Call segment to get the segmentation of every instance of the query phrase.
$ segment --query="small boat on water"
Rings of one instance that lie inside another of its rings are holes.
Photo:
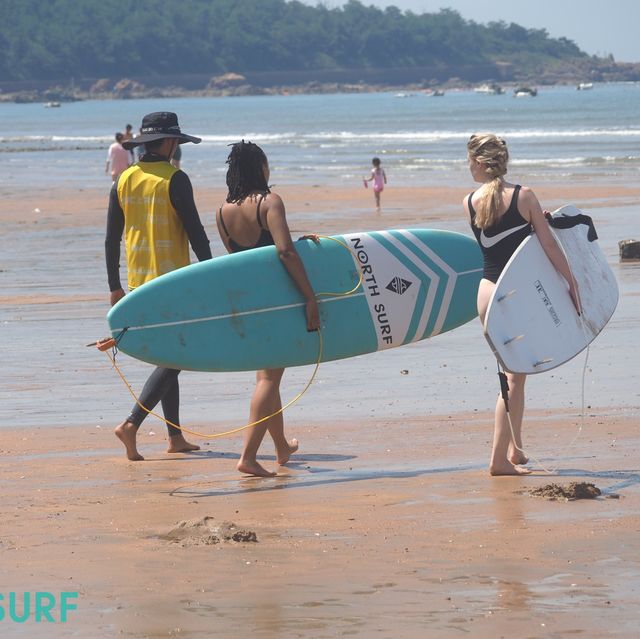
[[[60,102],[52,101],[44,104],[44,107],[47,108],[56,108],[61,106]]]
[[[514,97],[533,97],[537,96],[537,89],[526,86],[519,86],[514,89]]]
[[[505,93],[504,89],[499,85],[495,83],[485,83],[474,88],[474,92],[489,95],[500,95]]]
[[[593,87],[593,83],[589,82],[582,82],[577,85],[576,89],[579,90],[591,90]]]
[[[435,89],[430,95],[433,97],[441,97],[445,95],[445,94],[444,90],[439,89]]]

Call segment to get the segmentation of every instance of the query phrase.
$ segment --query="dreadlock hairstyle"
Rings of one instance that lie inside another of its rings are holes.
[[[486,185],[484,195],[476,209],[475,225],[481,229],[488,228],[497,222],[502,201],[503,177],[507,172],[507,165],[509,157],[506,141],[492,134],[473,134],[467,145],[468,157],[482,165],[490,180]]]
[[[228,191],[226,202],[231,203],[239,203],[254,191],[265,193],[270,192],[264,173],[264,167],[267,162],[267,157],[261,148],[256,144],[243,141],[233,144],[226,162],[229,166],[226,176]]]

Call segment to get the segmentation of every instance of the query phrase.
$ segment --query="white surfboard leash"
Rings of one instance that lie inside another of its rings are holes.
[[[586,328],[583,312],[579,312],[580,324],[584,334],[587,345],[585,359],[582,370],[581,381],[581,397],[580,420],[576,433],[568,445],[564,448],[565,452],[569,451],[578,439],[584,428],[585,396],[585,390],[586,372],[588,363],[590,348],[589,337]],[[501,393],[505,408],[509,424],[513,447],[527,457],[528,454],[522,448],[517,445],[513,426],[508,406],[508,383],[504,371],[500,371],[500,363],[497,359],[498,369],[498,374],[500,379]],[[554,236],[554,240],[564,256],[568,266],[571,279],[578,296],[578,302],[582,311],[582,305],[576,280],[570,263],[563,246]],[[559,468],[548,469],[534,454],[529,454],[532,460],[534,460],[542,470],[548,474],[555,474]]]
[[[501,393],[502,398],[505,405],[505,409],[510,429],[513,447],[524,455],[529,457],[539,466],[541,470],[548,474],[555,474],[559,467],[548,468],[533,454],[526,451],[516,444],[515,432],[509,411],[508,396],[508,392],[509,388],[505,373],[501,369],[498,361],[498,374],[500,379]],[[581,381],[581,397],[580,420],[576,433],[569,443],[564,449],[565,454],[571,449],[582,433],[584,428],[585,396],[585,387],[586,373],[589,356],[589,345],[587,345],[585,359],[582,370]]]
[[[584,316],[584,311],[580,297],[580,292],[567,254],[561,242],[557,240],[554,233],[554,238],[558,246],[562,252],[569,268],[569,272],[575,292],[576,291],[581,312],[579,313],[580,325],[582,329],[586,344],[587,343],[584,363],[582,368],[581,381],[581,393],[580,422],[574,436],[570,442],[565,448],[565,453],[571,449],[582,433],[584,426],[585,400],[585,392],[586,374],[590,351],[590,342],[589,335],[587,331]],[[552,471],[555,473],[557,468]]]

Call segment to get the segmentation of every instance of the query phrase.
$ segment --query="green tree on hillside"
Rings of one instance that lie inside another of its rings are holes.
[[[29,79],[67,79],[72,77],[135,76],[147,75],[319,69],[481,64],[505,59],[529,66],[547,60],[588,57],[566,38],[552,39],[544,29],[526,29],[518,25],[500,22],[483,25],[465,19],[449,8],[436,13],[403,12],[392,6],[383,10],[351,0],[339,9],[307,5],[295,0],[182,0],[178,3],[145,0],[0,0],[3,19],[0,29],[0,80]]]

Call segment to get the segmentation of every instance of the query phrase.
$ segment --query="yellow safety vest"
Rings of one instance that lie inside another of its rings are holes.
[[[170,179],[177,169],[167,162],[157,162],[139,162],[123,172],[118,182],[118,196],[125,220],[125,240],[129,290],[133,289],[161,275],[190,264],[188,237],[181,222],[170,200],[169,191]]]

